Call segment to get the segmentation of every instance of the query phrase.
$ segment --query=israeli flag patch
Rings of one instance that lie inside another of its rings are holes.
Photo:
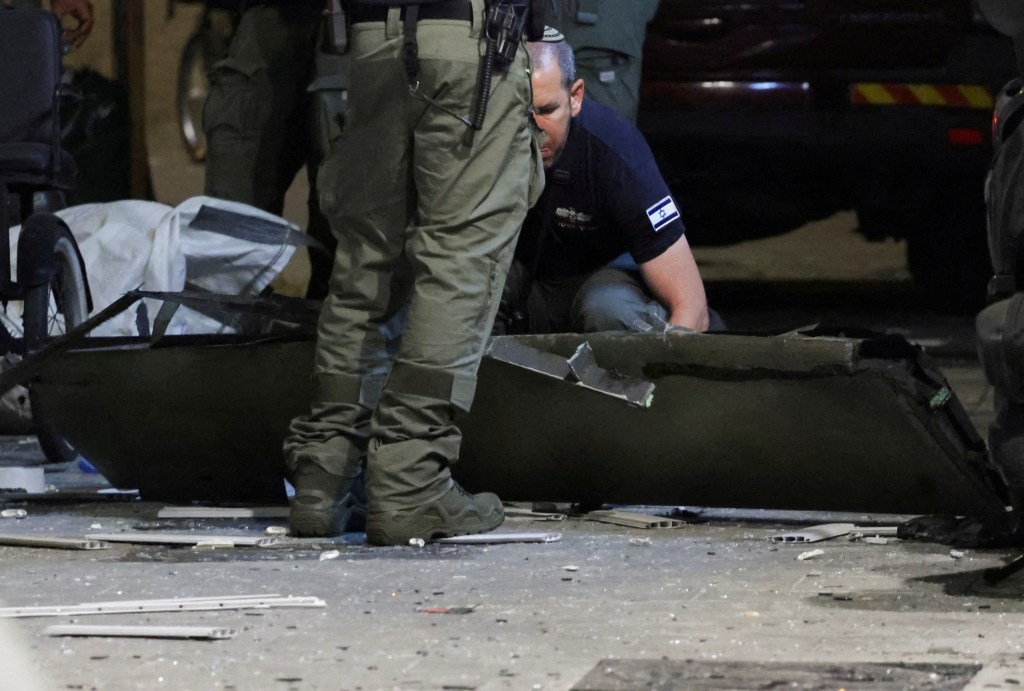
[[[647,215],[655,232],[659,231],[666,225],[680,217],[679,212],[671,195],[666,197],[647,209]]]

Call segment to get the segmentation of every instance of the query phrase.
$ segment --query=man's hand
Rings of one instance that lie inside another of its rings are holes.
[[[704,333],[709,327],[709,316],[705,292],[700,273],[685,236],[683,234],[677,241],[660,255],[640,265],[640,270],[647,285],[658,300],[667,310],[669,323]]]
[[[91,32],[93,24],[93,7],[90,0],[50,0],[50,7],[52,12],[63,21],[65,17],[70,17],[78,23],[64,29],[64,39],[74,48],[79,47],[85,40]]]

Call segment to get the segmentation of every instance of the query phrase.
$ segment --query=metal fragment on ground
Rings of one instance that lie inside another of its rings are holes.
[[[548,521],[557,522],[566,520],[566,514],[559,512],[552,512],[538,511],[506,504],[504,508],[506,518],[527,518],[536,521]]]
[[[219,640],[233,638],[236,634],[234,629],[219,627],[191,626],[155,626],[131,625],[127,626],[105,625],[88,625],[71,624],[50,626],[43,630],[44,635],[54,636],[95,637],[122,637],[145,638]]]
[[[825,554],[824,550],[818,549],[807,551],[802,553],[797,556],[797,559],[801,561],[812,559],[822,556]]]
[[[769,537],[770,542],[781,543],[811,543],[829,539],[849,534],[854,527],[853,523],[830,523],[809,527],[801,530],[774,535]]]
[[[439,607],[420,608],[417,611],[421,613],[436,614],[469,614],[474,612],[480,605],[472,605],[471,606]]]
[[[493,532],[475,535],[468,535],[439,538],[433,542],[444,544],[459,544],[464,545],[487,544],[524,543],[547,543],[559,541],[562,537],[561,533],[541,532]]]
[[[0,545],[75,550],[88,550],[105,549],[110,547],[109,543],[93,537],[87,538],[77,538],[43,537],[31,535],[22,535],[0,534]]]
[[[157,518],[288,518],[289,507],[212,507],[168,506],[160,509],[157,514]]]
[[[657,516],[647,515],[628,511],[610,510],[599,510],[586,513],[584,519],[593,521],[643,529],[669,529],[678,528],[685,525],[683,521]]]
[[[197,545],[201,543],[207,545],[218,543],[236,546],[256,546],[263,547],[277,545],[282,541],[278,538],[261,536],[257,537],[240,535],[221,535],[199,534],[194,535],[163,533],[105,533],[91,535],[92,538],[112,542]]]
[[[98,602],[67,605],[0,608],[0,618],[14,618],[60,616],[79,616],[83,615],[151,612],[208,611],[239,609],[261,609],[281,607],[325,607],[326,603],[320,598],[271,595],[263,596],[238,596],[183,598],[152,600]]]

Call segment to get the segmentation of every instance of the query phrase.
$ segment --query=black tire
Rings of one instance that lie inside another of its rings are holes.
[[[57,271],[49,282],[27,288],[24,301],[23,320],[26,348],[29,353],[43,346],[48,339],[62,335],[82,323],[88,317],[88,302],[85,275],[74,238],[66,227],[58,227],[53,232],[53,252]],[[41,448],[50,462],[65,462],[75,460],[78,456],[77,451],[60,436],[48,421],[47,415],[32,395],[30,385],[29,393],[35,431]]]
[[[214,62],[220,58],[224,51],[223,42],[209,26],[202,25],[189,39],[183,50],[179,66],[176,100],[180,134],[185,147],[191,158],[198,163],[204,161],[206,156],[206,140],[202,125],[202,112],[209,89],[209,70]]]

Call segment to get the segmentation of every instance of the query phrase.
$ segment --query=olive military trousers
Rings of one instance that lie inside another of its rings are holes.
[[[584,80],[587,97],[612,108],[624,119],[632,123],[636,121],[639,103],[639,93],[642,69],[642,58],[606,50],[585,48],[575,52],[577,72],[577,77]]]
[[[210,92],[204,106],[203,125],[207,140],[205,191],[207,195],[246,203],[276,214],[283,212],[285,194],[299,171],[306,166],[310,185],[308,233],[330,249],[328,253],[311,252],[313,271],[309,296],[320,300],[326,292],[334,240],[317,201],[316,171],[330,144],[324,132],[341,131],[333,122],[340,114],[325,112],[318,94],[308,92],[311,84],[326,71],[343,70],[343,57],[318,55],[318,39],[322,25],[322,0],[272,1],[250,5],[241,17],[226,56],[212,67]]]
[[[430,502],[451,489],[450,465],[458,459],[461,435],[454,419],[458,411],[468,411],[474,394],[477,371],[497,308],[519,229],[542,184],[542,166],[526,117],[531,98],[526,52],[522,47],[507,74],[495,73],[484,127],[475,132],[446,110],[468,116],[473,110],[484,44],[481,39],[484,0],[472,0],[474,21],[421,20],[417,28],[419,67],[416,92],[432,100],[431,104],[413,94],[403,62],[403,33],[398,8],[389,9],[387,21],[356,23],[351,29],[348,122],[339,142],[321,167],[321,202],[339,242],[329,292],[320,317],[314,376],[316,391],[309,415],[294,420],[285,447],[286,465],[291,474],[308,463],[347,478],[357,475],[361,456],[366,455],[366,486],[371,511],[402,509]],[[405,321],[400,336],[395,325]]]

